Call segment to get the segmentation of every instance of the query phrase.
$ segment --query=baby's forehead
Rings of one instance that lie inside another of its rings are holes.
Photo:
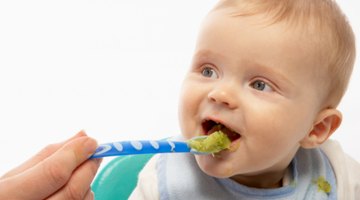
[[[200,34],[200,40],[202,40],[201,36],[207,38],[202,42],[209,46],[212,42],[206,39],[211,38],[217,40],[221,40],[221,37],[231,37],[235,40],[243,35],[247,35],[261,42],[262,41],[264,45],[273,45],[273,53],[283,49],[292,51],[284,52],[284,57],[294,56],[291,58],[297,60],[300,55],[296,52],[301,52],[301,56],[305,54],[306,58],[314,57],[318,64],[324,66],[328,65],[328,59],[331,54],[332,44],[328,42],[329,38],[309,27],[292,24],[285,21],[274,22],[269,20],[269,16],[262,13],[254,15],[248,15],[244,16],[232,15],[232,11],[224,11],[211,13],[208,15],[209,19],[205,26],[208,26],[202,29],[207,32]],[[230,46],[235,46],[240,44],[235,42],[228,44]],[[246,43],[250,40],[246,40],[242,43]],[[210,37],[207,35],[213,35]],[[225,50],[228,47],[224,47]],[[280,56],[282,55],[278,54],[276,55]]]
[[[270,7],[266,9],[259,5],[259,8],[254,8],[253,4],[249,5],[241,3],[242,2],[248,3],[250,1],[220,1],[223,3],[217,5],[208,15],[214,18],[211,13],[216,13],[215,17],[226,17],[234,19],[234,27],[238,20],[248,19],[252,21],[252,23],[260,29],[265,28],[271,32],[272,27],[281,28],[282,32],[278,32],[283,38],[283,42],[287,42],[290,45],[297,45],[301,51],[307,51],[309,57],[316,57],[316,60],[325,67],[315,69],[318,70],[327,70],[326,66],[328,66],[331,59],[336,53],[334,50],[338,45],[334,36],[334,27],[331,27],[331,22],[326,17],[319,14],[309,13],[306,14],[299,11],[294,11],[288,10],[289,14],[277,7],[274,8]],[[248,31],[250,30],[239,29],[235,31]],[[249,31],[252,31],[256,34],[256,28]],[[261,1],[253,1],[256,2],[263,2]],[[228,28],[226,31],[230,31]]]

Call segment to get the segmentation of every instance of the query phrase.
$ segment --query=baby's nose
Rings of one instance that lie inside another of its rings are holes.
[[[220,86],[222,87],[217,87],[211,90],[208,94],[208,98],[211,102],[228,107],[228,108],[233,109],[237,108],[237,104],[233,89],[230,88],[232,87],[226,86]]]

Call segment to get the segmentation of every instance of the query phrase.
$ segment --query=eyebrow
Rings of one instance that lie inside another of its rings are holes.
[[[215,59],[216,58],[218,60],[226,59],[225,56],[222,55],[218,53],[216,53],[210,50],[206,49],[204,49],[196,51],[194,55],[193,56],[193,62],[196,58],[196,60],[208,60],[206,59],[211,58]]]
[[[214,55],[219,56],[219,55],[210,50],[199,50],[195,52],[193,58],[199,58],[203,57],[214,56]]]

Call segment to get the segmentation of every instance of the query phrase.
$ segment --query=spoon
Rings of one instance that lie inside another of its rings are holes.
[[[103,144],[99,145],[95,152],[90,158],[96,158],[112,156],[130,155],[139,154],[144,154],[165,153],[182,153],[205,154],[210,154],[214,152],[200,152],[190,147],[189,144],[191,142],[196,141],[200,142],[209,136],[198,136],[186,141],[159,140],[141,140],[123,141],[108,143]]]

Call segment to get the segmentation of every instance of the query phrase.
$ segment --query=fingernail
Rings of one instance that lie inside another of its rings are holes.
[[[95,152],[95,151],[98,145],[97,144],[96,140],[92,139],[93,138],[88,138],[84,144],[84,146],[85,150],[89,157],[90,156]]]

